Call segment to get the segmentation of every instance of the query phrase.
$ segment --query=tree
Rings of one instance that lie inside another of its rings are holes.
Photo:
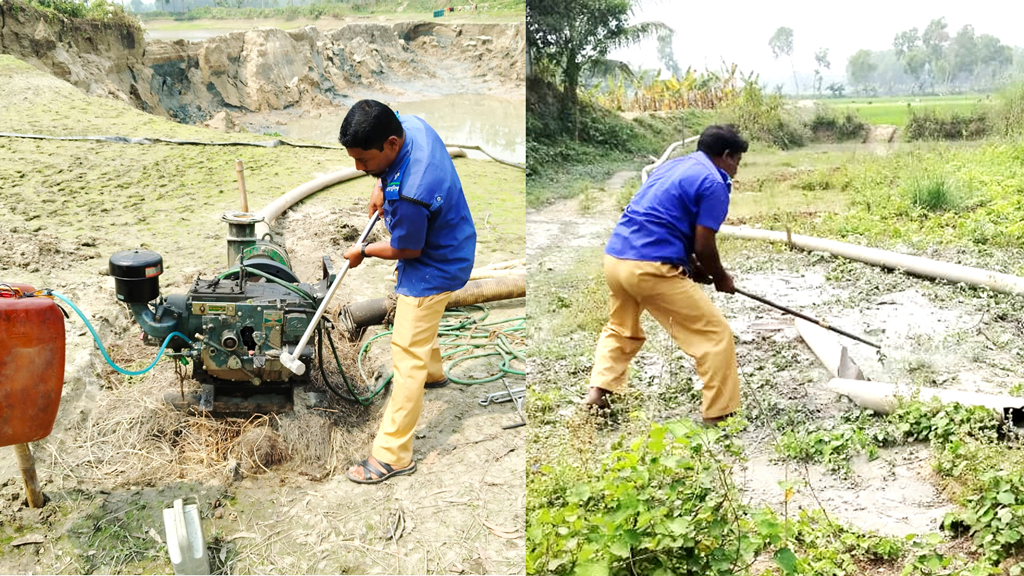
[[[873,63],[871,51],[863,49],[857,52],[848,60],[847,69],[847,75],[851,84],[859,87],[862,92],[870,82],[873,75],[877,69],[877,64]]]
[[[952,55],[951,59],[952,73],[955,78],[971,82],[978,66],[979,57],[977,41],[972,25],[966,25],[958,31],[951,44]]]
[[[630,45],[657,34],[672,34],[672,29],[663,23],[655,22],[629,23],[634,11],[638,6],[638,0],[529,0],[526,11],[528,43],[535,47],[535,54],[541,59],[548,59],[560,74],[565,98],[571,104],[576,104],[581,74],[587,67],[605,59],[611,50]]]
[[[927,63],[927,55],[923,46],[920,42],[920,38],[917,27],[898,33],[894,39],[893,46],[897,59],[903,63],[905,71],[914,80],[914,88],[922,87],[921,79]]]
[[[144,6],[141,0],[130,0],[130,4],[132,12],[137,14],[143,12]]]
[[[925,52],[929,75],[933,86],[936,79],[940,80],[944,85],[948,85],[949,81],[950,68],[947,57],[947,48],[950,41],[950,37],[947,31],[947,24],[944,18],[938,18],[931,21],[921,35],[922,46]]]
[[[799,87],[796,73],[792,58],[794,46],[794,40],[793,29],[786,27],[779,27],[769,40],[769,45],[776,60],[781,56],[784,55],[790,58],[794,79],[794,85],[796,93],[799,93]]]
[[[981,68],[987,71],[988,78],[986,80],[990,83],[995,83],[999,75],[1009,70],[1013,62],[1013,53],[1012,48],[1001,43],[999,39],[991,35],[984,34],[977,37],[978,58]]]
[[[827,70],[830,69],[830,63],[828,59],[828,48],[821,48],[815,52],[814,56],[817,67],[814,71],[815,83],[815,92],[820,95],[823,78],[821,71],[822,67]]]
[[[845,85],[841,83],[834,82],[829,84],[826,88],[831,94],[834,98],[839,98],[843,97],[845,90]]]
[[[682,78],[683,74],[681,69],[675,57],[672,44],[673,34],[657,34],[657,52],[659,60],[663,66],[673,77]]]

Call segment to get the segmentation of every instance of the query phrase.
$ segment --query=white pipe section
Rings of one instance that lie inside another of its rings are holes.
[[[653,163],[644,167],[641,171],[641,178],[643,184],[648,179],[649,173],[665,162],[669,156],[678,146],[691,143],[699,139],[699,136],[692,136],[681,141],[675,142],[668,147],[660,158]]]
[[[352,168],[347,168],[318,178],[293,189],[272,202],[256,214],[263,217],[263,221],[256,224],[256,238],[261,238],[270,231],[270,226],[277,217],[296,204],[310,195],[338,183],[366,175],[365,172]],[[447,150],[451,157],[466,157],[465,151],[456,147],[448,147]]]
[[[850,356],[847,347],[841,344],[834,333],[818,325],[800,318],[794,318],[795,325],[801,337],[828,370],[832,377],[845,378],[855,380],[866,380],[864,374]]]
[[[945,280],[955,283],[964,283],[976,286],[983,286],[998,292],[1020,295],[1024,295],[1024,278],[987,270],[933,260],[917,256],[903,254],[831,240],[781,232],[726,225],[722,225],[719,231],[721,235],[735,238],[786,243],[805,250],[826,252],[849,259],[925,277]]]
[[[317,326],[328,305],[338,289],[343,279],[350,268],[350,263],[349,259],[344,259],[343,265],[308,325],[295,349],[294,354],[290,353],[286,350],[280,356],[281,363],[289,370],[297,375],[302,375],[306,368],[299,358]],[[379,213],[374,211],[358,240],[357,245],[364,243],[377,222],[379,218]]]
[[[923,401],[937,399],[944,404],[955,403],[970,406],[981,406],[994,410],[1002,419],[1009,410],[1015,411],[1024,409],[1024,398],[953,390],[928,388],[902,387],[889,383],[842,379],[837,378],[830,381],[826,386],[829,390],[848,397],[860,406],[884,414],[891,414],[898,405],[898,398],[910,398],[915,396]]]

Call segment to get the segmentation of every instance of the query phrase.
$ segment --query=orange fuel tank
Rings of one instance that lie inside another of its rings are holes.
[[[0,281],[0,447],[37,441],[49,435],[55,421],[62,390],[65,359],[65,331],[64,316],[52,299],[41,297],[16,297],[8,287],[17,288],[27,295],[35,291],[33,287],[22,284],[6,284]]]

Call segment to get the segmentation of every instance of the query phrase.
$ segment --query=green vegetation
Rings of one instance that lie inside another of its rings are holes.
[[[960,96],[937,96],[821,99],[820,104],[836,111],[841,114],[852,113],[865,122],[872,125],[894,125],[900,127],[906,126],[913,114],[932,113],[938,115],[947,115],[953,113],[972,115],[976,112],[990,109],[992,102],[990,95],[964,95]]]
[[[1020,446],[999,446],[993,413],[984,409],[909,402],[891,416],[879,420],[864,412],[829,432],[808,424],[782,436],[778,445],[782,455],[844,467],[842,459],[880,445],[924,440],[938,452],[936,469],[958,487],[963,511],[948,514],[943,524],[947,530],[971,535],[982,557],[974,562],[940,553],[941,538],[893,538],[849,529],[833,522],[819,511],[789,514],[744,504],[732,479],[732,463],[743,460],[742,449],[734,433],[742,423],[734,422],[732,430],[709,430],[687,421],[670,421],[663,424],[631,423],[631,433],[618,436],[604,456],[594,457],[586,448],[539,465],[528,479],[528,572],[535,574],[746,574],[756,558],[771,559],[771,574],[863,574],[866,566],[903,565],[903,574],[998,574],[997,565],[1023,567],[1024,536],[1017,525],[1024,510],[1024,466]],[[989,450],[982,460],[961,460],[967,450]],[[779,486],[788,502],[794,485]]]
[[[1024,534],[1018,527],[1024,508],[1024,446],[1017,440],[1007,443],[1001,440],[1001,431],[991,410],[979,407],[965,407],[957,404],[943,405],[935,401],[925,403],[908,400],[891,415],[881,419],[872,418],[869,412],[861,412],[829,429],[810,423],[783,433],[776,446],[780,455],[801,460],[820,462],[838,471],[849,471],[849,457],[859,453],[874,457],[879,447],[915,441],[929,442],[936,457],[935,470],[950,482],[949,490],[957,495],[963,509],[946,515],[943,526],[954,534],[971,535],[985,562],[996,566],[1013,557],[1018,563],[1024,550]]]
[[[528,80],[527,125],[527,147],[528,175],[526,193],[528,206],[536,207],[555,199],[573,197],[592,187],[599,187],[616,170],[637,169],[650,162],[650,156],[660,155],[667,144],[699,132],[707,116],[697,111],[673,112],[660,115],[646,115],[630,120],[582,98],[574,105],[566,103],[560,91],[550,82],[533,78]]]
[[[172,11],[160,11],[140,12],[139,17],[144,21],[172,18],[176,20],[186,21],[204,19],[220,20],[241,19],[281,19],[287,21],[299,19],[317,20],[321,18],[342,18],[352,16],[398,15],[412,19],[433,19],[433,12],[442,7],[432,0],[374,0],[359,2],[317,2],[299,5],[289,2],[283,6],[274,6],[275,2],[258,2],[233,1],[219,2],[215,5],[202,6],[189,9],[175,10],[175,1],[164,0],[164,5]],[[482,20],[493,19],[522,19],[525,9],[525,0],[489,0],[486,8],[473,12],[446,13],[446,16],[471,17]],[[468,0],[465,5],[471,5]]]
[[[48,13],[68,18],[92,20],[120,26],[141,32],[142,26],[136,17],[125,12],[121,4],[108,0],[10,0],[15,3],[23,1]]]

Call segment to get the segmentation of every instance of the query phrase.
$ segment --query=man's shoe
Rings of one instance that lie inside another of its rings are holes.
[[[436,389],[445,387],[449,385],[450,380],[447,376],[441,380],[434,382],[428,382],[425,384],[425,388],[430,389]]]
[[[728,419],[734,416],[735,412],[733,412],[720,416],[708,418],[703,418],[703,425],[710,427],[714,427]]]
[[[612,392],[598,387],[591,387],[586,397],[583,402],[584,407],[597,411],[601,411],[610,410],[610,405],[608,397],[612,395]]]

